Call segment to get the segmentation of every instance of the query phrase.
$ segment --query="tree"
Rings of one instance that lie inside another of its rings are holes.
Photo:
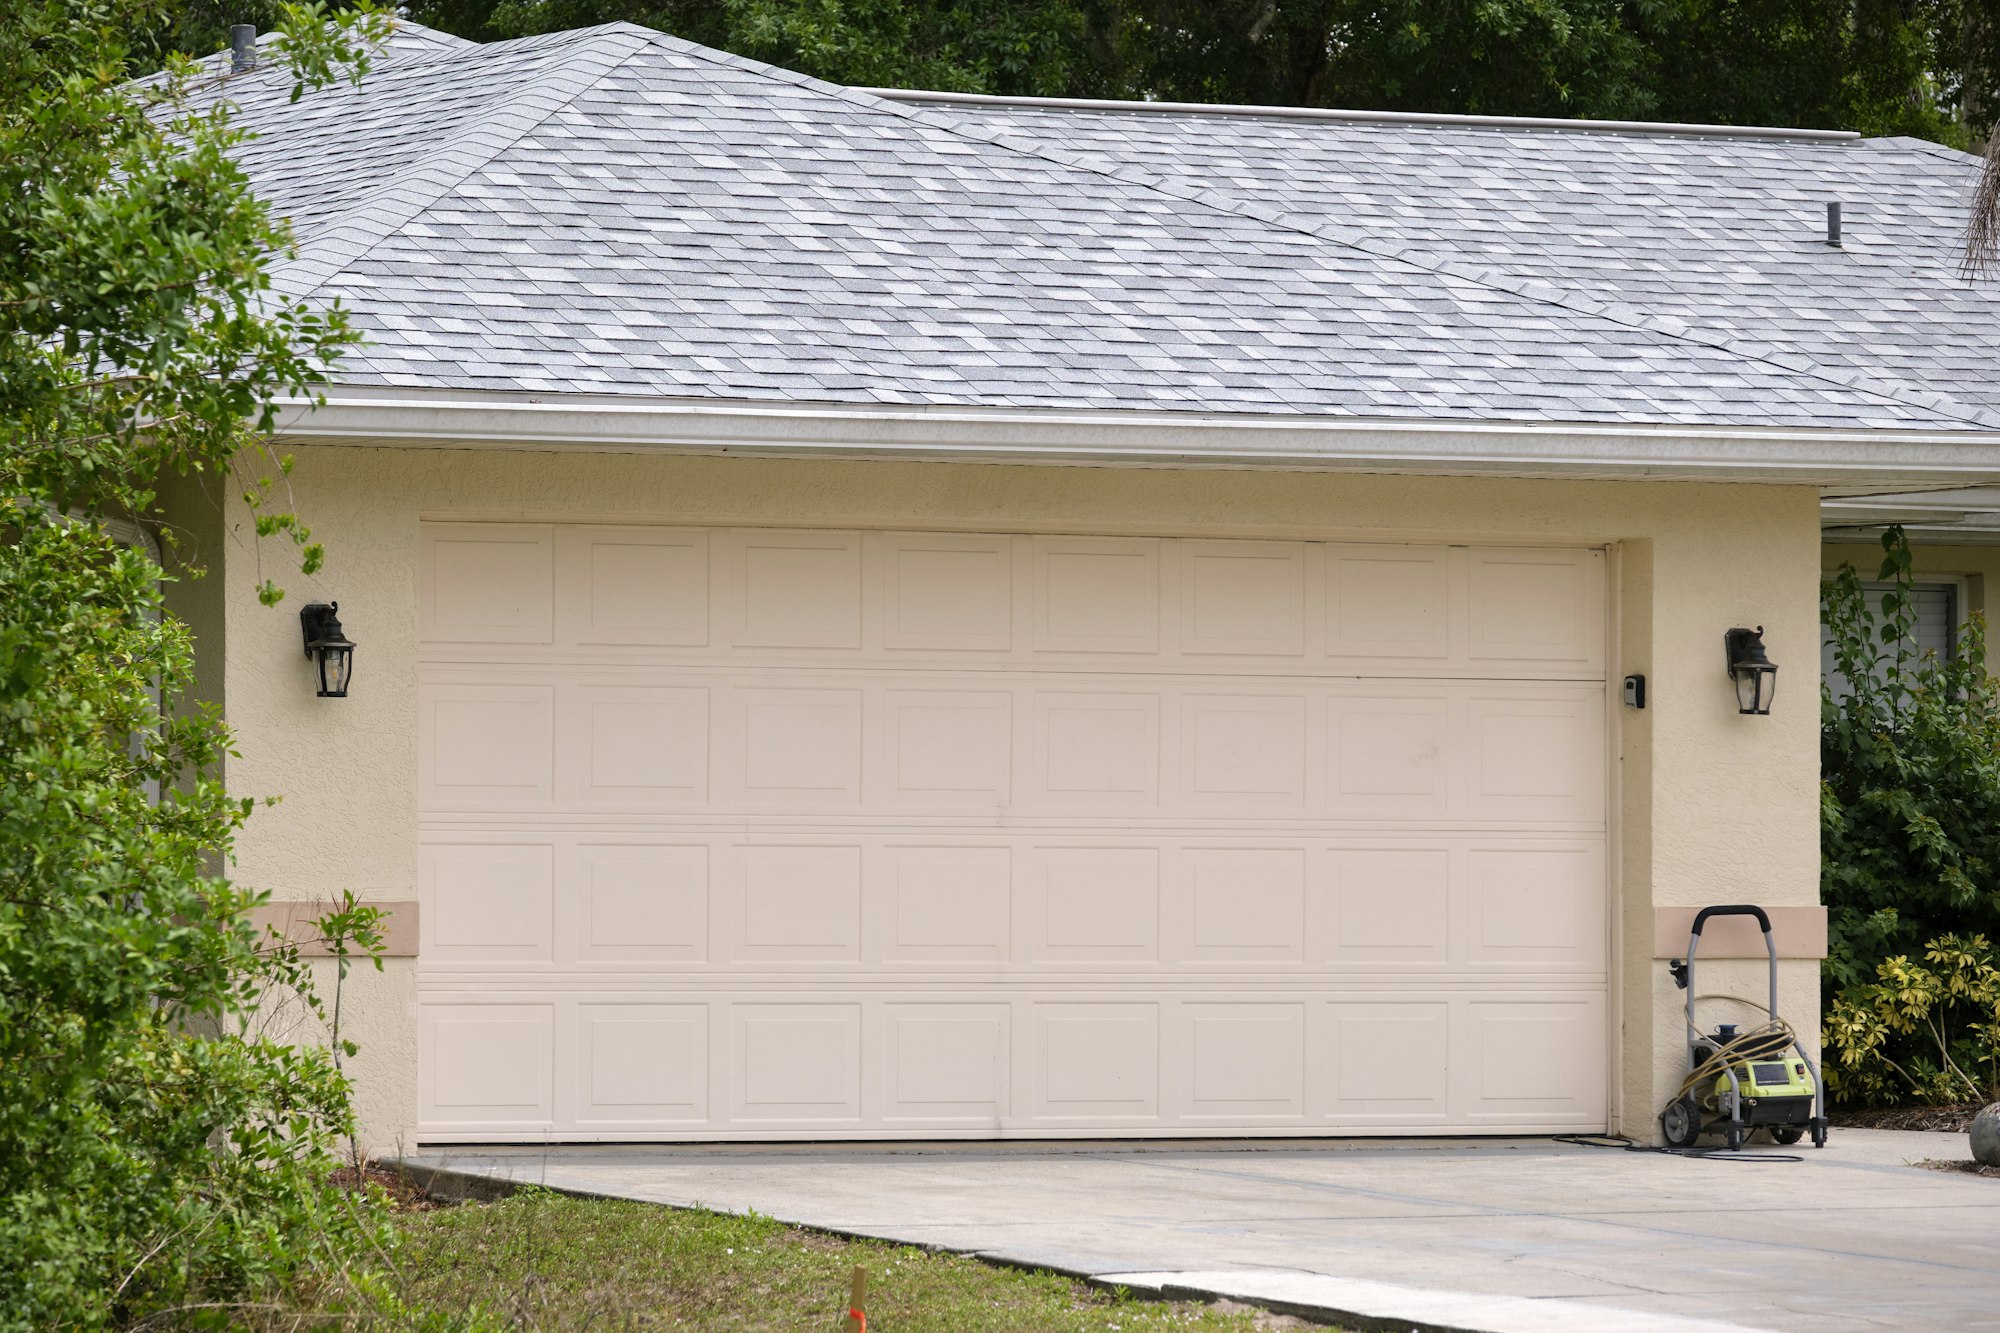
[[[244,919],[259,895],[222,877],[233,835],[253,806],[225,793],[217,767],[231,740],[217,717],[184,704],[193,664],[187,630],[161,612],[159,561],[118,535],[110,520],[145,515],[155,478],[168,469],[228,480],[262,504],[282,466],[264,445],[276,401],[310,392],[351,335],[339,311],[321,313],[271,292],[267,270],[289,240],[227,156],[238,139],[223,96],[184,62],[150,91],[127,84],[128,34],[164,19],[147,0],[0,0],[0,1294],[0,1329],[103,1327],[193,1307],[218,1311],[366,1236],[372,1222],[326,1186],[333,1136],[349,1123],[345,1086],[327,1053],[257,1037],[251,1019],[275,988],[299,981],[295,951],[267,949]],[[380,34],[383,20],[363,12],[331,25],[317,5],[283,10],[294,34],[279,46],[304,87],[366,65],[353,39]],[[258,532],[291,537],[309,567],[321,558],[295,517],[264,505]]]
[[[1823,684],[1821,894],[1829,915],[1829,954],[1823,971],[1827,1045],[1841,1057],[1833,1069],[1835,1090],[1848,1098],[1959,1097],[1988,1091],[2000,1053],[2000,987],[1986,941],[2000,938],[2000,692],[1987,672],[1982,619],[1968,621],[1949,661],[1917,652],[1910,547],[1899,528],[1886,532],[1879,578],[1891,587],[1871,595],[1847,566],[1822,588],[1823,615],[1839,674]]]

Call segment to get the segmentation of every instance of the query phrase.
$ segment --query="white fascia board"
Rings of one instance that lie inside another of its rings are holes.
[[[1658,427],[1526,422],[1467,422],[1283,416],[949,407],[889,403],[864,406],[328,385],[324,407],[284,411],[276,433],[290,444],[770,455],[1010,463],[1348,470],[1427,474],[1739,481],[1885,489],[2000,483],[2000,432],[1854,431]]]

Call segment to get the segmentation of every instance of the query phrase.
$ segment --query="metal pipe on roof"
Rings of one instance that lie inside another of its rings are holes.
[[[1829,247],[1842,248],[1842,204],[1838,201],[1828,201],[1826,205],[1826,243]]]
[[[255,50],[257,30],[254,24],[233,24],[230,29],[230,71],[239,73],[251,69],[255,63]]]

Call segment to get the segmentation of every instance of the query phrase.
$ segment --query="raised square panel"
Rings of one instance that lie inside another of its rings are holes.
[[[554,908],[553,848],[545,844],[487,844],[432,843],[419,848],[420,931],[422,955],[427,962],[546,962],[553,958]]]
[[[1262,1120],[1299,1117],[1304,1113],[1305,1007],[1297,1003],[1185,1003],[1178,1007],[1183,1046],[1183,1113],[1190,1119]]]
[[[1444,1002],[1371,1003],[1338,1002],[1327,1005],[1326,1080],[1326,1110],[1330,1117],[1360,1123],[1393,1123],[1400,1120],[1444,1119],[1448,1110],[1450,1057],[1448,1010]]]
[[[1035,960],[1081,963],[1157,961],[1159,954],[1160,853],[1154,848],[1046,847],[1037,849],[1029,952]]]
[[[797,960],[852,961],[859,958],[861,886],[861,853],[852,846],[753,846],[740,849],[742,879],[737,926],[738,957],[747,960]]]
[[[1158,1115],[1159,1005],[1149,1003],[1042,1003],[1033,1006],[1033,1067],[1035,1078],[1035,1115],[1038,1120],[1095,1119],[1151,1120]]]
[[[1006,1004],[972,1003],[900,1004],[884,1005],[885,1077],[884,1118],[891,1121],[908,1120],[959,1122],[993,1128],[1009,1116],[1010,1008]]]
[[[1188,694],[1182,703],[1185,798],[1195,806],[1251,807],[1263,811],[1304,806],[1306,775],[1306,699],[1296,696]]]
[[[730,534],[734,573],[731,585],[736,601],[734,643],[741,647],[791,647],[858,648],[862,643],[861,544],[860,534],[807,532],[746,532]]]
[[[1473,847],[1467,851],[1470,962],[1520,964],[1591,973],[1603,971],[1606,963],[1606,853],[1603,845],[1592,842],[1573,845],[1494,845]]]
[[[709,562],[707,533],[696,529],[593,526],[560,527],[556,534],[558,582],[562,591],[557,604],[558,630],[563,641],[590,646],[703,646],[709,642]]]
[[[1599,995],[1571,998],[1470,1000],[1465,1003],[1463,1030],[1454,1040],[1453,1069],[1462,1072],[1464,1084],[1453,1091],[1466,1121],[1563,1127],[1568,1125],[1603,1126],[1606,1102],[1603,1004]]]
[[[583,844],[576,850],[580,887],[577,953],[580,961],[701,962],[708,952],[709,850],[700,845]]]
[[[1304,651],[1304,548],[1301,544],[1193,541],[1179,543],[1182,574],[1182,651],[1189,654],[1298,655]]]
[[[1333,848],[1328,859],[1332,903],[1329,957],[1336,962],[1445,963],[1449,958],[1449,854],[1441,848]]]
[[[1366,816],[1421,817],[1443,814],[1448,798],[1449,701],[1439,696],[1364,696],[1331,697],[1328,701],[1328,791],[1332,814],[1338,817]]]
[[[745,689],[735,692],[741,722],[743,791],[749,798],[854,801],[860,798],[861,764],[862,693],[858,690]]]
[[[1042,792],[1053,804],[1084,797],[1092,804],[1147,805],[1157,802],[1159,781],[1159,698],[1155,693],[1038,694],[1033,703]]]
[[[858,1004],[739,1004],[732,1007],[736,1115],[743,1120],[794,1121],[856,1120],[860,1115],[861,1018]]]
[[[1296,962],[1303,958],[1305,926],[1305,854],[1297,848],[1241,849],[1203,848],[1186,852],[1190,900],[1187,957],[1199,962]]]
[[[446,1129],[474,1127],[545,1128],[553,1124],[553,1006],[544,1004],[456,1004],[425,998],[419,1030],[420,1119],[424,1126]]]
[[[1159,541],[1152,539],[1040,538],[1035,541],[1036,648],[1049,652],[1155,653],[1160,648],[1160,588]]]
[[[537,685],[485,685],[425,681],[419,691],[420,807],[424,812],[518,808],[549,805],[553,799],[553,688]]]
[[[700,1122],[708,1119],[708,1008],[700,1004],[581,1004],[576,1008],[578,1073],[577,1112],[579,1123],[650,1124]]]
[[[573,798],[581,803],[645,807],[699,803],[708,797],[708,690],[702,689],[591,686],[576,689],[574,719],[565,733],[581,743]]]
[[[1511,661],[1559,664],[1581,670],[1600,669],[1603,662],[1604,558],[1600,551],[1487,550],[1470,552],[1469,655],[1476,661]]]
[[[998,961],[1007,958],[1012,898],[1011,852],[1003,846],[888,846],[881,853],[887,873],[890,933],[883,952],[888,958],[909,961]]]
[[[888,729],[889,797],[902,803],[1003,806],[1010,800],[1012,775],[1012,696],[1001,692],[889,690],[883,697]]]
[[[1514,818],[1601,823],[1605,816],[1602,687],[1587,687],[1566,696],[1510,697],[1474,696],[1468,701],[1469,749],[1468,813],[1477,818]]]
[[[884,646],[891,649],[1005,651],[1011,647],[1013,582],[1011,542],[1005,538],[940,535],[893,535],[882,538],[885,566]]]
[[[1444,658],[1449,654],[1448,576],[1447,553],[1444,549],[1390,546],[1331,546],[1327,548],[1327,654],[1336,657]]]
[[[420,556],[420,636],[424,641],[450,643],[548,644],[553,638],[553,549],[551,529],[539,526],[439,524],[423,527]]]

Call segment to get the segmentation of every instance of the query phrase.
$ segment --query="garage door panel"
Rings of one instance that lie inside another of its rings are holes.
[[[1013,1006],[1000,1002],[946,1002],[942,1003],[886,1003],[881,1008],[881,1060],[882,1116],[885,1123],[997,1129],[1017,1119],[1012,1099]]]
[[[861,1118],[862,1055],[861,1005],[853,1003],[787,1004],[752,1004],[732,1006],[733,1119],[750,1124],[760,1121],[828,1125],[858,1123]]]
[[[1160,1003],[1100,1002],[1041,1003],[1033,1006],[1033,1120],[1040,1122],[1143,1124],[1159,1120],[1159,1073]]]
[[[897,810],[998,811],[1014,805],[1015,701],[1012,691],[989,689],[887,689],[882,691],[869,720],[871,801]]]
[[[426,683],[419,704],[419,776],[421,808],[431,811],[516,810],[552,806],[555,792],[555,688],[539,684],[485,684],[434,678]]]
[[[545,1130],[557,1118],[553,1070],[555,1007],[554,1003],[475,1003],[432,1001],[422,1008],[419,1026],[419,1112],[423,1123],[499,1131]]]
[[[751,1138],[1590,1129],[1604,1124],[1608,899],[1602,656],[1602,559],[1592,553],[1173,539],[466,524],[442,575],[426,573],[420,690],[422,1130],[426,1137]],[[511,587],[467,571],[489,537]]]
[[[1604,556],[1595,550],[1562,551],[1497,549],[1465,552],[1468,568],[1468,654],[1476,663],[1556,663],[1578,671],[1602,671],[1604,659]]]
[[[1314,1110],[1319,1117],[1336,1125],[1444,1125],[1450,1118],[1450,1003],[1435,999],[1375,1000],[1336,1001],[1318,1006],[1320,1024]]]
[[[1076,812],[1157,808],[1161,789],[1161,692],[1131,687],[1117,691],[1079,692],[1036,691],[1028,702],[1032,727],[1029,784],[1024,798],[1032,806]]]
[[[883,584],[882,644],[891,654],[926,650],[964,653],[1009,654],[1014,647],[1016,539],[942,534],[878,536]]]
[[[1518,688],[1505,692],[1470,691],[1466,700],[1467,738],[1463,748],[1468,788],[1464,814],[1470,819],[1549,821],[1602,821],[1605,807],[1605,748],[1602,691],[1570,688],[1560,693],[1528,693]]]
[[[1174,870],[1169,879],[1174,886],[1166,930],[1168,962],[1195,966],[1294,967],[1303,961],[1306,942],[1307,869],[1305,848],[1298,846],[1174,848],[1169,854]]]
[[[1113,964],[1153,964],[1160,960],[1160,927],[1162,888],[1161,851],[1154,847],[1045,846],[1032,847],[1026,879],[1029,897],[1026,916],[1024,960],[1032,964],[1085,967]]]
[[[1185,656],[1302,657],[1308,637],[1306,587],[1308,547],[1306,543],[1186,541],[1172,544],[1180,592],[1178,648]]]
[[[812,845],[758,845],[732,848],[728,911],[733,930],[730,959],[745,962],[787,962],[852,963],[860,961],[862,932],[862,855],[858,845],[831,843]]]
[[[642,842],[581,842],[564,861],[564,907],[575,928],[574,943],[566,958],[581,966],[624,966],[635,962],[685,965],[704,963],[710,958],[711,855],[706,844],[666,844]]]
[[[1189,1123],[1274,1124],[1301,1122],[1305,1115],[1305,1089],[1307,1069],[1306,1005],[1299,1002],[1186,1002],[1175,1006],[1180,1076],[1179,1115]]]
[[[554,961],[556,910],[555,847],[549,843],[518,843],[440,842],[419,848],[420,946],[424,957],[444,963],[533,963]]]
[[[717,789],[725,806],[786,809],[851,808],[859,804],[862,792],[863,692],[860,688],[820,689],[775,686],[729,689],[724,705],[727,711],[715,776]]]
[[[587,525],[555,529],[554,620],[556,643],[587,648],[707,647],[711,641],[709,535],[701,529]]]
[[[1162,648],[1161,542],[1148,538],[1037,538],[1032,540],[1034,579],[1032,593],[1036,651],[1047,654],[1097,653],[1156,654]]]
[[[419,624],[421,636],[426,642],[464,644],[549,644],[553,639],[554,530],[544,525],[443,524],[425,526],[420,537],[419,574]]]
[[[1453,1119],[1469,1124],[1497,1127],[1555,1123],[1600,1124],[1604,1119],[1606,1065],[1602,993],[1459,1000],[1453,1018]]]
[[[709,1121],[709,1033],[712,1007],[706,1004],[614,1003],[582,1002],[572,1006],[572,1024],[562,1064],[573,1070],[577,1124],[604,1129],[639,1130],[705,1128]]]
[[[724,643],[735,649],[859,649],[863,642],[862,536],[857,533],[768,530],[735,530],[714,534]]]
[[[893,845],[883,846],[874,860],[881,909],[876,915],[875,947],[868,951],[870,958],[893,962],[1002,964],[1011,956],[1014,874],[1011,848],[1003,845]]]
[[[708,688],[577,684],[558,688],[556,708],[557,802],[570,807],[650,812],[664,808],[704,806],[710,801],[710,765],[709,744],[711,692]]]
[[[1325,652],[1332,659],[1388,659],[1436,666],[1452,656],[1453,618],[1449,589],[1451,552],[1441,547],[1329,545],[1325,549]]]

